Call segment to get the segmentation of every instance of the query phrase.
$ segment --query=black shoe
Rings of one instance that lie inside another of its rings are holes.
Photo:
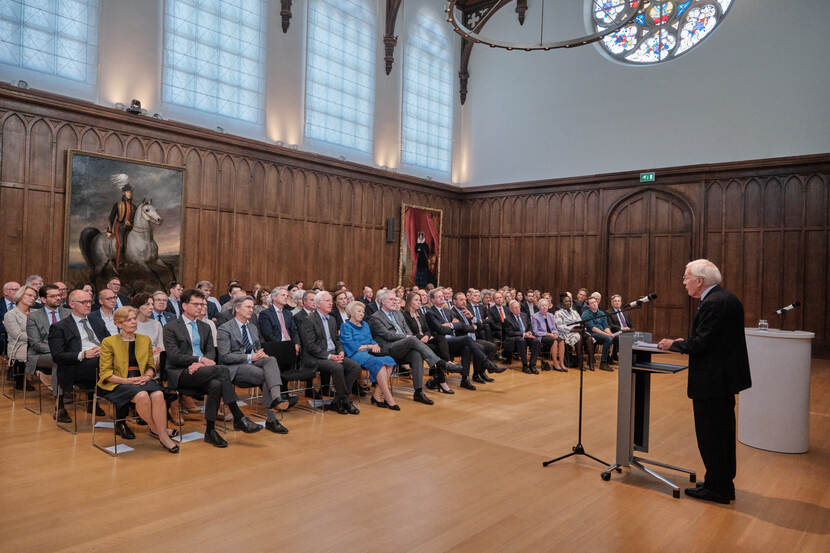
[[[472,390],[472,391],[476,390],[476,387],[466,379],[462,379],[460,385],[460,387],[468,390]]]
[[[501,373],[507,370],[507,368],[506,367],[498,366],[494,364],[490,361],[485,367],[486,371],[495,374]]]
[[[435,365],[437,369],[447,372],[458,373],[462,373],[463,370],[461,366],[457,364],[451,362],[447,362],[443,360],[439,360]]]
[[[204,436],[204,441],[213,445],[218,448],[224,448],[228,446],[227,442],[215,429],[208,432],[206,432]]]
[[[540,374],[539,370],[535,367],[532,366],[529,368],[532,374],[536,374],[536,375]]]
[[[142,419],[143,418],[138,417],[136,420],[136,424],[140,425],[141,426],[146,426],[148,425],[147,422]]]
[[[541,370],[544,371],[548,371],[552,370],[552,368],[550,364],[545,361],[542,361],[541,364]]]
[[[494,382],[494,379],[487,375],[485,371],[483,371],[478,375],[486,382]]]
[[[611,372],[613,372],[613,369],[609,367],[607,363],[603,362],[601,364],[600,362],[599,370]]]
[[[567,368],[564,368],[552,367],[552,370],[559,372],[568,372]]]
[[[401,410],[399,405],[397,404],[393,405],[387,405],[388,409],[392,410],[393,411],[399,411]]]
[[[171,448],[167,448],[164,444],[161,444],[163,448],[172,454],[178,454],[180,451],[179,445],[175,445]]]
[[[349,400],[345,400],[345,405],[346,413],[349,414],[354,415],[358,415],[360,412],[358,408]]]
[[[115,425],[115,432],[125,440],[132,440],[136,437],[134,433],[125,422],[117,422]]]
[[[381,400],[381,401],[376,400],[374,396],[373,395],[370,399],[370,404],[375,405],[380,408],[387,408],[389,407],[387,403],[386,402]]]
[[[477,383],[484,384],[488,381],[484,380],[480,374],[477,373],[472,376],[472,380]]]
[[[434,403],[421,389],[415,391],[413,396],[413,400],[427,405],[433,405]]]
[[[729,493],[728,496],[730,500],[735,500],[735,492],[733,488]],[[705,487],[705,483],[703,482],[698,482],[695,487],[699,489]]]
[[[234,429],[243,431],[245,433],[255,433],[260,431],[263,428],[249,419],[245,415],[238,420],[239,421],[234,421]]]
[[[299,398],[297,396],[293,395],[288,395],[286,399],[288,400],[289,404],[289,409],[293,407],[299,402]]]
[[[439,386],[437,389],[437,391],[444,394],[452,395],[456,392],[450,388],[444,389],[443,387]]]
[[[281,434],[286,434],[289,432],[287,428],[280,423],[280,422],[276,420],[272,420],[265,423],[265,428],[269,430],[274,433]]]
[[[723,495],[705,487],[688,488],[684,490],[685,494],[693,498],[724,504],[729,504],[730,500],[727,495]]]
[[[521,368],[522,373],[529,374],[533,374],[532,372],[528,367],[524,366]]]
[[[68,415],[68,411],[64,408],[59,408],[56,414],[53,414],[53,418],[55,418],[57,422],[62,423],[72,423],[72,418]]]
[[[496,359],[504,363],[511,363],[512,360],[507,357],[503,355],[500,355],[496,357]]]
[[[96,405],[96,409],[95,411],[96,417],[103,417],[107,415],[104,411],[100,406],[101,405]],[[92,412],[92,402],[88,403],[86,410],[90,415]]]
[[[433,379],[429,379],[425,384],[426,387],[431,390],[436,390],[440,388],[439,384]]]

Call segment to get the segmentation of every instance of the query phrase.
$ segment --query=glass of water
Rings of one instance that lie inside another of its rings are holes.
[[[769,328],[768,321],[763,319],[760,319],[758,323],[758,328],[761,330],[768,330]]]

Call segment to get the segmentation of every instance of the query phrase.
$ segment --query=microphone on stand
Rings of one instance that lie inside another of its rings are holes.
[[[775,311],[775,314],[779,315],[783,315],[784,313],[800,306],[800,301],[794,301],[793,303],[787,306],[781,308]]]
[[[659,296],[655,293],[651,293],[638,299],[635,301],[628,304],[628,307],[631,309],[639,307],[643,304],[651,301],[657,298]]]

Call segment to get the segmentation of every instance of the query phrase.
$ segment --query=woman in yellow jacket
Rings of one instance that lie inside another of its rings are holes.
[[[114,403],[118,414],[116,418],[121,418],[130,403],[134,403],[139,416],[148,423],[152,434],[158,438],[164,448],[173,453],[179,453],[179,448],[171,438],[167,428],[166,407],[164,393],[159,385],[153,378],[155,374],[152,344],[149,337],[141,334],[136,334],[137,324],[137,311],[134,307],[126,306],[116,310],[114,314],[114,322],[121,332],[103,339],[100,349],[98,386],[105,397]],[[116,423],[116,430],[123,438],[131,439],[135,437],[124,421]]]

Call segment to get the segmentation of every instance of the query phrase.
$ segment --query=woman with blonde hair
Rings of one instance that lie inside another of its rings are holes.
[[[167,428],[166,417],[167,408],[164,393],[158,383],[154,380],[155,372],[152,343],[148,336],[136,333],[138,325],[137,308],[127,306],[115,310],[113,317],[119,333],[103,339],[100,349],[98,388],[104,396],[116,406],[116,418],[121,419],[128,412],[130,403],[134,404],[139,416],[149,424],[151,435],[157,438],[167,451],[174,454],[179,452],[179,447],[170,437],[177,434]],[[116,432],[125,439],[134,439],[135,436],[124,420],[116,422]]]
[[[28,337],[26,328],[30,311],[38,296],[38,291],[32,286],[24,285],[17,290],[13,297],[15,307],[5,313],[3,321],[7,336],[7,354],[9,365],[9,374],[13,375],[16,390],[23,390],[24,382],[28,392],[34,390],[30,383],[25,381],[25,369],[28,356]]]

